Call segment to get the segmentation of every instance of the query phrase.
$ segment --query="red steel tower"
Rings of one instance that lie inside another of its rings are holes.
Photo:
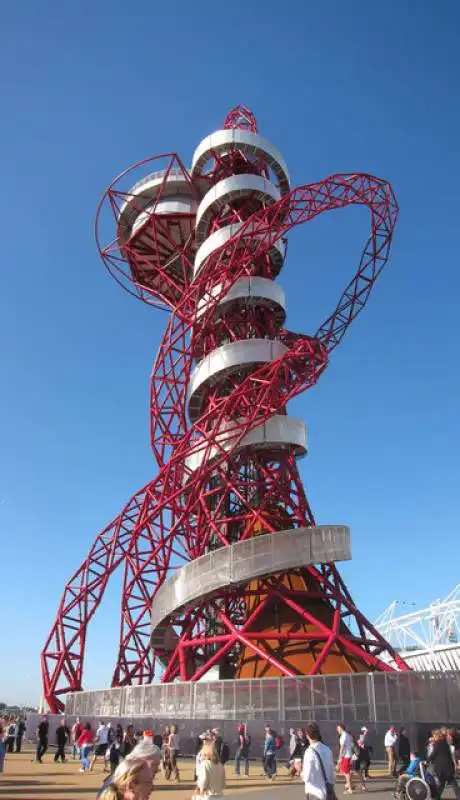
[[[334,563],[349,556],[349,530],[342,526],[316,526],[299,474],[296,460],[307,453],[305,424],[288,413],[288,400],[314,385],[328,364],[328,357],[364,306],[387,259],[398,210],[390,184],[367,174],[339,174],[292,190],[283,156],[258,132],[254,115],[241,105],[230,112],[222,129],[200,142],[188,171],[176,154],[159,155],[123,172],[109,187],[97,211],[96,235],[102,258],[114,277],[141,300],[171,312],[152,372],[150,399],[151,443],[159,474],[131,498],[116,518],[98,535],[87,557],[65,588],[54,625],[42,652],[43,692],[52,712],[63,709],[62,694],[82,689],[86,631],[112,572],[123,562],[124,572],[119,651],[112,682],[113,686],[150,682],[161,673],[161,681],[196,681],[206,674],[222,679],[389,670],[388,655],[402,670],[408,667],[357,609]],[[366,205],[370,212],[370,232],[355,273],[335,308],[312,337],[285,329],[285,295],[276,279],[285,261],[287,232],[324,212],[353,204]],[[112,219],[112,232],[106,239],[107,211]],[[142,170],[143,177],[134,183],[133,170]]]

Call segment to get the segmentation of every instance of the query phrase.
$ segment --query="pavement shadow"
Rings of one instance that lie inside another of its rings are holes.
[[[34,788],[34,797],[44,795],[50,796],[54,795],[57,797],[70,798],[82,794],[87,794],[92,790],[87,787],[74,787],[70,785],[61,785],[63,784],[46,787]],[[11,797],[19,797],[30,798],[30,790],[24,786],[8,786],[5,794],[1,793],[3,800],[7,800]],[[4,785],[3,780],[0,784],[0,791]]]
[[[42,782],[37,780],[25,780],[18,782],[17,780],[1,779],[0,784],[0,788],[4,786],[22,787],[31,786],[41,785]]]

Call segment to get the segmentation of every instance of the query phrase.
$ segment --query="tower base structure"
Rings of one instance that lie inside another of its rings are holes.
[[[162,682],[178,679],[196,681],[209,679],[209,675],[223,679],[240,679],[322,674],[365,673],[373,670],[392,671],[391,660],[397,668],[406,669],[406,665],[393,650],[389,655],[387,643],[355,607],[335,568],[335,562],[351,559],[350,534],[348,527],[335,525],[281,530],[241,540],[205,554],[179,569],[156,592],[151,608],[152,648],[164,668]],[[235,612],[240,607],[244,608],[244,614]]]

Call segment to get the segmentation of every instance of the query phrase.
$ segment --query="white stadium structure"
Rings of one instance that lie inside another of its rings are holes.
[[[432,602],[427,608],[397,616],[398,607],[407,603],[395,600],[375,621],[374,625],[403,657],[412,669],[418,671],[444,671],[460,670],[460,585],[459,583],[445,599]]]

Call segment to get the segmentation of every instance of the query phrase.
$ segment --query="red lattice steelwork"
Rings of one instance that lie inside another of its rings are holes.
[[[151,442],[159,474],[131,498],[116,518],[98,535],[87,556],[65,588],[54,624],[42,652],[43,692],[52,712],[62,710],[64,693],[82,689],[86,631],[113,571],[123,563],[124,573],[119,651],[112,686],[150,682],[160,670],[164,681],[197,680],[215,665],[221,677],[253,677],[388,669],[388,655],[404,670],[404,663],[356,607],[334,564],[324,564],[252,580],[247,586],[226,587],[169,619],[169,643],[150,638],[150,609],[157,590],[176,569],[211,550],[263,533],[315,525],[297,469],[295,448],[289,442],[257,444],[257,432],[273,417],[286,417],[289,400],[314,385],[328,364],[329,353],[340,343],[351,323],[363,308],[387,259],[398,210],[390,184],[367,174],[339,174],[291,190],[283,159],[257,132],[255,116],[242,105],[229,113],[222,130],[200,144],[189,171],[175,153],[154,157],[121,174],[106,192],[97,213],[97,241],[105,265],[123,286],[149,304],[168,310],[170,315],[152,373],[150,399]],[[366,205],[370,213],[370,231],[357,270],[335,308],[312,337],[285,330],[282,299],[274,280],[284,260],[286,234],[293,228],[325,212],[351,205]],[[262,351],[268,341],[273,349],[271,358],[248,360],[252,348]],[[111,214],[112,233],[106,237],[107,211]],[[135,183],[132,172],[141,169],[142,179]]]

